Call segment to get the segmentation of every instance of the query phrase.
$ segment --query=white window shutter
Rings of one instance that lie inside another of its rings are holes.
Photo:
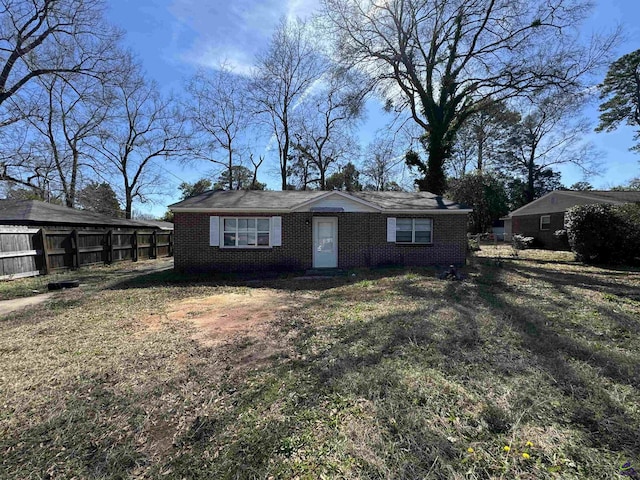
[[[388,217],[387,220],[387,242],[391,242],[395,243],[396,241],[396,218],[394,217]]]
[[[220,217],[216,216],[210,216],[210,246],[220,246]]]
[[[272,216],[271,219],[271,246],[282,246],[282,217],[278,216]]]

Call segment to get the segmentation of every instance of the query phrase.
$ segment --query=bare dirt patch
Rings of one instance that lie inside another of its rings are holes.
[[[286,339],[272,333],[273,323],[280,315],[300,306],[307,298],[272,289],[256,288],[245,291],[222,293],[200,298],[191,298],[171,304],[163,315],[152,315],[144,320],[147,329],[154,330],[179,322],[187,322],[195,327],[192,338],[205,347],[211,347],[234,344],[235,348],[233,363],[247,367],[255,367],[263,364],[273,357],[282,354],[288,348]]]

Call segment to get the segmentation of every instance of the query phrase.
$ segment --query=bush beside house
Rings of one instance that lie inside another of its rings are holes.
[[[594,204],[571,207],[566,213],[565,222],[569,243],[578,260],[587,263],[622,264],[637,263],[640,252],[640,204],[611,205],[607,204]]]

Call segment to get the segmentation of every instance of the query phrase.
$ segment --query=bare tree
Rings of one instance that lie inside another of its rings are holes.
[[[44,92],[46,104],[40,117],[29,117],[29,121],[44,139],[57,173],[57,180],[67,207],[75,207],[76,195],[83,167],[96,168],[88,152],[90,148],[87,144],[91,138],[98,135],[100,126],[104,122],[108,112],[107,103],[104,99],[105,91],[101,81],[92,77],[76,75],[71,79],[64,79],[58,76],[42,77],[38,79]]]
[[[528,203],[536,198],[537,184],[546,182],[556,174],[553,169],[557,166],[571,164],[576,166],[586,175],[595,174],[598,169],[597,159],[598,153],[590,142],[584,139],[593,126],[585,119],[574,115],[579,108],[575,99],[558,95],[550,95],[529,105],[523,113],[521,121],[513,127],[503,155],[502,170],[511,177],[522,177],[524,184],[524,202]]]
[[[259,167],[263,164],[264,160],[264,156],[259,156],[258,161],[254,160],[254,155],[251,153],[249,159],[252,166],[253,173],[250,190],[265,189],[263,188],[259,188],[260,183],[257,179]]]
[[[191,79],[187,86],[187,90],[191,97],[186,109],[194,131],[194,154],[198,157],[209,161],[225,169],[230,182],[228,186],[232,190],[233,167],[241,165],[241,157],[243,150],[243,136],[252,124],[252,117],[247,97],[248,83],[246,78],[235,74],[223,65],[219,69],[209,72],[201,70]],[[221,151],[225,154],[220,158],[215,154]]]
[[[119,33],[102,20],[104,4],[101,0],[3,0],[0,9],[0,102],[0,107],[20,93],[35,79],[39,77],[72,73],[99,75],[110,58],[115,43],[119,37]],[[10,115],[2,118],[0,125],[5,125],[21,119]]]
[[[394,145],[393,139],[387,136],[380,135],[369,144],[366,150],[365,158],[362,164],[361,173],[369,182],[365,184],[365,189],[378,191],[395,190],[399,189],[397,181],[397,171],[403,161],[403,156],[398,154]]]
[[[329,32],[336,40],[338,58],[346,65],[364,70],[379,81],[379,87],[397,108],[406,109],[423,131],[423,142],[428,158],[426,162],[413,154],[410,159],[425,177],[416,182],[420,189],[442,194],[445,189],[444,165],[451,154],[457,132],[469,117],[480,110],[488,97],[497,102],[528,95],[550,85],[565,92],[580,88],[585,75],[601,65],[613,39],[607,37],[603,42],[581,43],[576,27],[589,13],[589,3],[582,0],[544,0],[527,1],[493,0],[323,0]]]
[[[504,102],[494,102],[489,99],[484,107],[480,107],[479,111],[470,116],[462,127],[458,130],[448,168],[455,178],[460,178],[470,171],[475,170],[481,172],[493,167],[501,161],[501,153],[505,148],[504,144],[507,140],[512,127],[520,121],[520,114],[508,108]]]
[[[317,93],[310,95],[299,129],[294,136],[293,148],[298,151],[303,162],[306,161],[318,173],[318,178],[307,182],[316,181],[320,190],[326,190],[327,171],[349,153],[353,153],[355,142],[351,136],[350,131],[354,123],[362,114],[366,92],[357,81],[357,77],[344,72],[334,70],[327,73],[324,85]]]
[[[12,189],[16,186],[27,189],[33,193],[33,197],[47,201],[58,197],[59,189],[56,182],[57,176],[55,166],[47,149],[43,149],[43,145],[32,140],[33,135],[38,134],[31,131],[28,126],[22,125],[13,124],[8,126],[3,133],[3,142],[0,154],[0,178],[3,182],[5,188]]]
[[[263,115],[277,143],[282,190],[287,190],[288,164],[292,139],[295,109],[313,85],[324,73],[325,63],[317,52],[306,24],[301,21],[290,22],[282,18],[266,51],[257,57],[257,65],[251,88],[258,112]]]
[[[104,164],[121,179],[126,218],[131,218],[134,200],[147,201],[150,195],[158,193],[158,187],[163,184],[161,173],[158,169],[157,161],[171,157],[180,158],[188,153],[187,141],[189,137],[185,127],[185,121],[173,100],[162,96],[154,83],[146,81],[140,72],[140,66],[129,58],[127,62],[127,74],[122,76],[112,88],[108,120],[103,124],[98,141],[93,146],[96,153],[104,160]]]
[[[43,85],[53,85],[60,89],[62,84],[77,82],[80,77],[90,77],[103,81],[107,73],[117,71],[117,51],[114,47],[121,34],[103,20],[104,3],[100,0],[3,0],[0,5],[0,130],[2,137],[0,144],[0,180],[14,183],[38,190],[44,188],[46,192],[45,198],[50,197],[52,190],[60,187],[67,197],[69,184],[61,185],[54,172],[62,172],[51,159],[51,152],[49,148],[45,150],[35,137],[44,133],[42,128],[34,129],[32,125],[25,124],[25,120],[39,122],[39,127],[46,127],[47,118],[59,118],[51,110],[49,95]],[[64,176],[68,178],[64,167]],[[73,202],[71,193],[68,197]]]

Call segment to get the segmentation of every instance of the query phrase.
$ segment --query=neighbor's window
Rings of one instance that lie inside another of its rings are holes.
[[[268,247],[270,244],[270,218],[254,218],[241,217],[237,218],[223,218],[223,245],[226,247]]]
[[[540,218],[540,230],[549,230],[550,226],[550,215],[542,215]]]
[[[396,243],[414,243],[427,244],[432,243],[432,219],[416,218],[396,218]]]

